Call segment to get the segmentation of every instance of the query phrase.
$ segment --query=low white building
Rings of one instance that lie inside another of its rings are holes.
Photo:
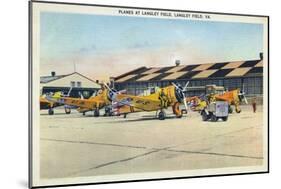
[[[56,75],[56,73],[54,72],[50,72],[52,73],[48,76],[41,76],[40,79],[40,90],[41,94],[44,94],[52,92],[52,93],[60,91],[66,93],[72,88],[70,96],[75,97],[79,97],[82,95],[81,94],[86,98],[90,97],[91,95],[101,88],[101,86],[98,81],[95,81],[77,72],[74,72],[70,74],[62,75]]]

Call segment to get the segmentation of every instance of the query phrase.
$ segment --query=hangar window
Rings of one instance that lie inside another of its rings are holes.
[[[247,94],[251,95],[256,94],[262,94],[263,90],[262,92],[263,86],[263,81],[262,77],[258,77],[254,78],[255,77],[251,78],[245,78],[244,81],[244,87],[245,87],[244,89],[246,93]]]
[[[242,80],[239,78],[232,78],[230,79],[224,79],[223,81],[223,85],[227,90],[231,90],[239,88],[243,87],[242,86]]]
[[[201,86],[201,81],[197,80],[196,82],[195,80],[195,85],[197,86]]]
[[[82,87],[82,85],[80,81],[77,82],[77,87]]]
[[[71,87],[75,87],[75,82],[73,81],[71,81],[70,84]]]

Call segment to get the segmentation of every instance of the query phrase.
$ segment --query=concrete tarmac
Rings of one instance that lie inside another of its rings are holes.
[[[66,115],[63,109],[55,109],[55,115],[49,116],[46,111],[41,111],[40,122],[40,162],[41,178],[60,178],[82,176],[111,175],[117,174],[153,172],[179,170],[188,170],[243,166],[250,166],[261,165],[263,161],[262,127],[263,119],[262,107],[258,105],[258,112],[254,114],[250,106],[243,106],[240,114],[236,113],[230,114],[227,122],[203,122],[198,112],[191,112],[179,119],[169,112],[167,120],[161,121],[155,118],[155,112],[145,112],[129,114],[125,120],[123,117],[93,117],[90,112],[84,116],[73,110],[71,114]]]

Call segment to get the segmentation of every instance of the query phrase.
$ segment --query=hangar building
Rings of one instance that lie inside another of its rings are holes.
[[[40,79],[40,95],[44,94],[52,92],[52,93],[60,91],[66,94],[67,94],[70,89],[71,86],[72,88],[70,96],[75,97],[81,97],[80,93],[81,94],[82,94],[84,98],[89,98],[94,93],[101,88],[100,83],[99,85],[98,81],[94,81],[91,79],[77,72],[69,73],[71,74],[61,75],[56,75],[56,73],[51,71],[51,75],[47,76],[41,76]]]
[[[213,84],[219,86],[223,86],[228,90],[240,88],[241,90],[243,85],[247,96],[262,96],[263,92],[263,56],[260,52],[260,59],[255,60],[237,61],[232,62],[212,63],[188,65],[181,65],[177,61],[175,66],[163,67],[141,67],[123,74],[114,78],[111,78],[111,82],[117,90],[126,89],[128,94],[139,95],[143,95],[148,88],[152,88],[156,86],[161,87],[165,87],[173,82],[178,83],[184,86],[187,81],[190,81],[189,86],[188,95],[202,95],[202,86]],[[195,88],[201,86],[201,91]]]

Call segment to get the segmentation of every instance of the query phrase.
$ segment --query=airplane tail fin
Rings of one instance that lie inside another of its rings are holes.
[[[240,101],[244,100],[245,104],[249,104],[248,103],[247,99],[245,95],[246,94],[244,89],[244,85],[243,83],[242,90],[239,90],[238,94],[239,100]]]
[[[51,97],[57,99],[55,98],[60,98],[64,95],[63,94],[62,92],[55,92]]]

